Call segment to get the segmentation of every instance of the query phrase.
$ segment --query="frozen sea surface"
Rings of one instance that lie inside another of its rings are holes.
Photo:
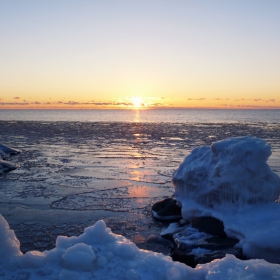
[[[149,235],[159,233],[163,225],[150,217],[151,204],[159,200],[171,196],[174,192],[171,182],[172,173],[195,146],[209,145],[213,142],[231,137],[244,136],[254,136],[264,139],[272,148],[272,154],[268,162],[274,172],[280,175],[280,124],[274,123],[172,123],[84,122],[64,122],[0,121],[1,135],[0,143],[19,149],[23,152],[9,159],[19,164],[20,168],[1,177],[0,186],[0,211],[15,232],[21,243],[21,251],[53,249],[57,235],[73,236],[83,232],[84,227],[91,225],[98,220],[103,219],[113,232],[121,234],[133,241],[141,248],[147,248],[146,241]]]

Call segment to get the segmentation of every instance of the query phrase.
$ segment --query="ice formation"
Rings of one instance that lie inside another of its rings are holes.
[[[279,198],[280,190],[280,177],[270,169],[267,160],[271,154],[271,148],[264,140],[252,137],[239,137],[228,139],[214,143],[209,147],[201,147],[195,148],[174,173],[172,179],[175,189],[175,197],[182,206],[182,216],[186,219],[191,219],[196,216],[212,216],[224,221],[225,230],[229,237],[234,237],[240,240],[239,246],[243,248],[244,253],[251,258],[263,258],[272,262],[280,263],[280,205],[274,202]]]
[[[99,221],[94,225],[85,229],[83,234],[77,237],[75,236],[71,237],[59,236],[56,243],[56,248],[45,252],[32,251],[22,254],[20,250],[20,245],[15,235],[4,218],[0,214],[0,278],[4,280],[13,279],[27,279],[31,280],[52,279],[65,279],[69,280],[96,279],[151,280],[164,279],[169,280],[198,279],[196,280],[233,279],[279,279],[280,275],[280,266],[268,263],[263,260],[240,261],[233,256],[228,255],[224,258],[205,265],[200,265],[193,269],[181,263],[173,262],[170,257],[157,253],[138,249],[134,243],[119,235],[113,234],[103,221]]]
[[[180,199],[191,199],[204,206],[213,207],[218,204],[230,203],[239,206],[246,204],[255,204],[263,202],[271,202],[276,200],[280,194],[280,180],[277,174],[272,171],[266,161],[271,154],[271,148],[264,140],[251,137],[240,137],[236,138],[231,138],[214,143],[210,146],[206,146],[195,148],[189,156],[187,156],[183,162],[173,175],[172,181],[175,187],[175,196]]]
[[[19,153],[19,151],[11,148],[2,144],[0,144],[0,175],[4,173],[6,173],[13,170],[17,168],[17,165],[14,164],[6,160],[10,155],[14,155],[18,153]],[[3,159],[5,160],[2,160]]]

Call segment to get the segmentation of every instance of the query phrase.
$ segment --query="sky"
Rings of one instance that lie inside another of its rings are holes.
[[[280,0],[231,0],[227,1],[219,0],[110,0],[85,0],[75,1],[71,0],[25,1],[18,0],[8,1],[0,0],[0,109],[11,108],[136,108],[165,108],[169,107],[200,108],[280,108]]]

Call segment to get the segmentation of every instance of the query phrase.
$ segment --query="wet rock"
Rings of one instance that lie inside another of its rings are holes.
[[[155,203],[152,207],[152,213],[154,217],[160,220],[168,220],[170,221],[175,220],[179,220],[182,218],[181,213],[181,207],[178,205],[176,200],[172,198],[168,198],[161,201]]]
[[[216,251],[206,252],[198,254],[194,251],[194,253],[187,253],[183,250],[179,249],[174,250],[174,252],[172,252],[171,256],[174,261],[178,261],[184,263],[189,266],[193,268],[197,266],[195,265],[208,263],[216,259],[220,259],[225,257],[227,255],[225,254],[230,254],[234,255],[238,258],[244,260],[246,259],[242,253],[241,249],[233,248],[227,248],[229,249],[218,251]]]
[[[242,249],[237,247],[239,240],[237,239],[228,238],[225,233],[223,223],[218,219],[211,217],[201,217],[193,219],[190,224],[188,221],[182,220],[179,222],[172,223],[160,233],[161,236],[169,240],[174,244],[174,248],[171,252],[171,256],[174,261],[178,261],[186,264],[191,267],[194,267],[198,264],[202,264],[210,262],[216,259],[223,258],[227,254],[232,254],[238,258],[245,259],[244,255],[242,253]],[[158,203],[155,207],[157,211],[159,206],[161,206],[170,203],[174,203],[169,200]]]
[[[199,217],[192,219],[191,224],[188,221],[171,223],[168,228],[165,229],[159,234],[171,242],[175,246],[171,253],[171,256],[174,261],[178,261],[186,264],[191,267],[194,267],[198,264],[208,263],[215,259],[222,258],[227,254],[233,254],[238,258],[245,259],[240,248],[234,247],[240,240],[229,238],[227,237],[224,228],[223,222],[213,217]],[[154,217],[161,220],[174,220],[176,216],[179,220],[181,217],[181,209],[176,200],[172,198],[166,199],[155,203],[152,207],[152,212]],[[159,239],[155,239],[154,242],[160,244]]]
[[[186,254],[184,250],[177,249],[172,252],[171,256],[173,260],[173,261],[177,261],[183,263],[184,263],[189,266],[194,268],[196,265],[195,256],[192,254]]]
[[[182,262],[186,264],[191,267],[195,267],[198,264],[204,264],[213,261],[213,260],[223,258],[227,254],[231,254],[235,256],[240,259],[246,259],[242,253],[242,249],[234,246],[240,241],[239,240],[226,237],[211,237],[209,238],[201,239],[201,238],[196,241],[191,245],[187,245],[183,243],[179,244],[178,248],[174,250],[171,254],[173,260]]]
[[[224,231],[224,227],[223,222],[213,217],[197,217],[192,220],[191,223],[193,227],[198,229],[198,230],[215,236],[226,237],[226,233]]]
[[[225,257],[227,253],[228,254],[231,254],[238,258],[242,260],[244,260],[246,259],[242,252],[241,248],[228,248],[228,249],[221,251],[214,251],[210,253],[203,254],[202,256],[195,256],[195,265],[199,264],[203,264],[208,263],[216,259],[220,259]]]

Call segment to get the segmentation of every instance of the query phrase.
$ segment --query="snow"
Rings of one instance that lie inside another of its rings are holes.
[[[248,258],[263,258],[271,262],[280,263],[280,205],[274,202],[280,197],[280,177],[270,169],[267,160],[271,154],[271,148],[264,140],[252,137],[239,137],[231,138],[214,143],[210,147],[206,146],[195,148],[174,173],[172,179],[175,189],[175,197],[182,207],[182,217],[187,220],[199,216],[212,216],[223,221],[227,235],[240,240],[239,245]]]
[[[88,279],[111,279],[138,280],[142,279],[153,280],[161,279],[170,280],[191,279],[195,280],[218,279],[279,279],[280,275],[280,265],[272,264],[262,260],[255,260],[243,261],[236,259],[233,255],[228,255],[224,258],[204,265],[199,265],[194,269],[178,262],[174,262],[171,258],[162,254],[138,249],[135,244],[122,236],[112,233],[102,220],[85,229],[83,235],[70,237],[58,236],[55,248],[49,251],[40,252],[36,251],[32,251],[22,254],[20,250],[20,243],[4,218],[0,214],[0,279],[28,279],[32,280],[49,279],[73,279],[77,280]]]

